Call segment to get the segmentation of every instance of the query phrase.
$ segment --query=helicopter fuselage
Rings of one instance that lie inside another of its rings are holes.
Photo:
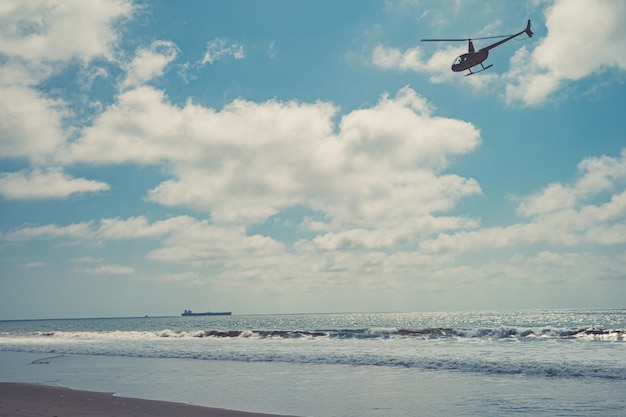
[[[482,63],[488,58],[489,51],[484,49],[474,52],[469,52],[461,55],[456,58],[452,65],[451,69],[455,72],[459,72],[467,70],[473,67]]]

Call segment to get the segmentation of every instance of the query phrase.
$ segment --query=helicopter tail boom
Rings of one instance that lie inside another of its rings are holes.
[[[493,44],[487,46],[481,49],[481,51],[485,50],[489,50],[494,48],[524,33],[525,33],[530,37],[532,37],[533,33],[530,28],[530,18],[527,23],[527,25],[525,29],[515,34],[509,36],[504,39],[497,42]]]

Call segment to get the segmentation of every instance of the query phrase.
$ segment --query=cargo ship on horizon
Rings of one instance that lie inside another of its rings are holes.
[[[219,316],[230,315],[233,313],[231,312],[209,312],[195,313],[190,310],[185,309],[181,316]]]

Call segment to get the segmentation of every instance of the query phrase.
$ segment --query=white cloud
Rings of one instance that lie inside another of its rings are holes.
[[[626,243],[626,187],[626,150],[623,150],[619,158],[604,157],[584,159],[579,165],[580,177],[570,185],[557,183],[550,184],[540,191],[523,198],[518,207],[518,212],[530,219],[525,223],[519,223],[504,227],[493,227],[455,233],[442,233],[435,238],[422,241],[419,246],[428,253],[453,253],[457,254],[480,251],[491,248],[502,248],[523,247],[538,243],[570,247],[586,244],[612,245]]]
[[[87,2],[80,0],[6,0],[0,8],[0,54],[29,61],[63,61],[76,58],[86,62],[100,55],[110,59],[113,55],[112,49],[117,41],[117,35],[114,25],[119,19],[132,17],[134,8],[130,0],[94,0]]]
[[[219,60],[223,59],[224,57],[231,56],[237,60],[244,59],[246,56],[244,45],[237,43],[233,43],[226,39],[222,38],[216,38],[207,44],[207,49],[203,58],[200,63],[203,65],[207,63],[212,64]]]
[[[444,231],[451,230],[455,231],[466,229],[472,229],[478,226],[478,222],[473,219],[457,217],[450,217],[420,216],[415,219],[406,221],[404,225],[393,228],[378,228],[373,230],[357,227],[334,231],[324,231],[312,239],[315,249],[322,251],[363,250],[398,250],[411,245],[427,236]]]
[[[538,66],[546,68],[557,77],[561,79],[577,80],[603,68],[615,66],[626,70],[626,29],[623,23],[626,18],[626,4],[622,2],[616,2],[612,0],[558,0],[546,11],[546,24],[548,31],[548,35],[533,52],[533,57]]]
[[[44,80],[76,58],[85,63],[97,57],[103,57],[110,60],[114,58],[114,48],[118,40],[116,23],[133,15],[134,7],[131,1],[121,0],[96,0],[87,2],[80,0],[33,0],[29,1],[7,0],[0,7],[0,107],[0,152],[4,157],[27,158],[37,164],[47,164],[49,158],[65,141],[64,121],[70,115],[63,100],[49,98],[37,88]]]
[[[248,264],[252,262],[260,262],[270,267],[272,258],[281,254],[285,248],[283,244],[268,237],[258,235],[246,236],[245,228],[216,226],[205,221],[194,222],[193,227],[179,228],[174,231],[164,240],[164,247],[152,251],[147,254],[149,258],[161,261],[191,263],[196,265],[220,267],[233,266],[237,264]]]
[[[538,194],[527,197],[518,207],[518,211],[525,216],[530,216],[535,214],[551,212],[559,209],[573,207],[576,202],[576,197],[571,190],[565,187],[561,184],[551,184]]]
[[[135,57],[126,67],[127,75],[121,85],[123,88],[134,87],[141,85],[154,78],[162,76],[167,65],[176,59],[178,53],[178,49],[174,43],[166,41],[155,41],[147,48],[141,48],[137,50]]]
[[[91,235],[91,222],[84,222],[63,226],[59,226],[54,224],[50,224],[41,226],[25,226],[10,232],[3,233],[0,237],[2,240],[15,242],[40,239],[65,239],[70,240],[79,239],[83,239]]]
[[[34,261],[32,262],[26,263],[21,266],[24,268],[41,268],[46,266],[47,264],[43,262],[38,261]]]
[[[411,48],[403,53],[398,48],[388,48],[378,45],[374,50],[372,54],[372,60],[374,65],[384,69],[392,69],[397,68],[403,70],[412,70],[416,72],[420,71],[428,65],[422,60],[422,51],[419,47]]]
[[[186,272],[166,274],[162,274],[157,277],[160,280],[168,282],[183,283],[190,285],[195,285],[204,283],[203,281],[198,273],[190,271],[191,272]]]
[[[182,114],[173,106],[165,102],[164,92],[145,86],[124,92],[119,95],[117,103],[112,105],[97,118],[91,126],[87,127],[79,140],[70,144],[67,151],[59,156],[63,163],[82,162],[105,163],[117,163],[132,162],[142,164],[155,163],[168,158],[179,158],[182,151],[193,155],[193,150],[189,149],[187,141],[180,137],[185,132],[175,130],[184,128]]]
[[[124,220],[119,218],[101,219],[99,227],[94,232],[97,237],[101,239],[120,239],[135,238],[158,237],[170,234],[177,230],[184,229],[191,227],[196,224],[196,220],[188,216],[179,216],[170,218],[152,223],[150,223],[146,217],[142,216],[128,218]]]
[[[586,77],[608,68],[618,68],[626,71],[626,27],[623,23],[626,19],[626,3],[612,0],[556,0],[546,12],[546,26],[548,30],[547,36],[539,41],[539,45],[533,51],[521,50],[512,58],[512,65],[515,69],[505,77],[507,81],[506,98],[509,103],[520,103],[526,105],[537,105],[542,103],[566,83]]]
[[[119,265],[101,265],[94,267],[79,267],[74,269],[75,272],[83,274],[100,275],[127,275],[132,274],[136,271],[131,267]]]
[[[527,247],[538,243],[569,247],[579,246],[586,243],[608,245],[626,243],[626,229],[623,224],[626,217],[626,191],[612,197],[608,203],[595,205],[590,203],[578,209],[564,209],[533,218],[527,223],[520,223],[504,227],[495,227],[485,228],[473,231],[438,235],[435,239],[422,241],[420,245],[421,249],[429,253],[452,253],[457,254],[481,251],[492,248],[514,248]]]
[[[33,240],[57,240],[83,242],[115,241],[121,239],[130,239],[151,238],[162,242],[162,246],[145,254],[146,258],[161,262],[189,264],[203,268],[213,268],[215,273],[227,281],[233,274],[252,275],[281,274],[275,270],[275,266],[291,258],[286,251],[285,245],[269,237],[257,235],[248,236],[244,227],[215,225],[205,220],[201,221],[185,216],[179,216],[155,222],[150,222],[142,216],[127,219],[111,218],[102,219],[98,222],[85,222],[63,226],[50,224],[41,226],[24,226],[13,231],[2,234],[0,238],[6,242],[21,242]],[[113,265],[100,265],[91,267],[77,266],[76,272],[95,274],[126,274],[135,272],[132,268]],[[72,262],[79,264],[100,263],[102,259],[89,256],[76,259]],[[168,275],[164,278],[188,280],[198,275]],[[298,265],[297,261],[289,261],[290,265]]]
[[[210,282],[219,282],[221,286],[238,288],[254,283],[258,292],[275,291],[275,285],[280,282],[285,291],[302,290],[304,286],[315,292],[322,292],[330,280],[337,280],[336,272],[342,271],[339,287],[346,288],[357,283],[375,288],[418,270],[431,273],[442,263],[437,256],[424,256],[414,252],[395,251],[391,253],[380,251],[386,242],[376,243],[377,238],[385,238],[383,229],[376,232],[358,231],[346,232],[351,242],[352,248],[344,245],[326,246],[321,241],[333,239],[333,235],[320,236],[320,241],[303,241],[291,247],[266,236],[247,234],[244,227],[229,225],[221,226],[183,216],[150,223],[144,218],[108,219],[65,226],[50,225],[38,226],[26,226],[2,236],[3,240],[13,242],[48,239],[83,242],[110,241],[120,239],[153,238],[161,243],[161,247],[144,253],[148,260],[191,266],[203,272],[165,274],[157,278],[199,284]],[[75,267],[76,272],[97,274],[132,273],[131,269],[115,269],[110,266],[81,266]],[[79,264],[102,263],[102,258],[85,257],[73,260]],[[399,228],[395,232],[397,237],[396,243],[401,244],[407,233]],[[385,279],[380,281],[383,270]]]
[[[479,144],[479,131],[470,124],[462,121],[432,116],[429,104],[409,88],[403,88],[393,99],[385,95],[375,107],[353,111],[345,115],[337,127],[333,122],[337,109],[328,102],[306,103],[269,101],[260,104],[238,99],[219,111],[188,103],[182,108],[170,105],[162,92],[148,86],[121,93],[117,103],[106,110],[62,156],[63,161],[110,163],[168,164],[174,177],[148,192],[148,199],[165,205],[190,207],[210,213],[215,221],[247,224],[261,221],[287,207],[302,204],[324,212],[343,223],[384,222],[403,223],[417,211],[421,214],[451,210],[460,197],[480,193],[480,188],[474,180],[439,172],[447,167],[451,158],[471,151]]]
[[[108,190],[110,188],[108,184],[98,181],[79,178],[73,178],[59,170],[49,170],[47,171],[35,170],[31,172],[22,171],[11,173],[4,173],[0,174],[0,195],[7,199],[17,200],[32,199],[65,198],[75,193],[96,192]]]
[[[432,274],[431,281],[439,288],[445,291],[446,287],[462,287],[465,298],[472,291],[483,292],[486,285],[490,288],[490,293],[509,294],[514,298],[505,297],[502,307],[515,305],[536,306],[544,305],[551,298],[567,289],[575,292],[581,288],[583,292],[595,281],[605,279],[622,279],[626,264],[624,254],[613,256],[584,252],[542,251],[531,255],[514,255],[510,257],[496,258],[488,262],[472,265],[468,263],[458,266],[456,264],[444,265]],[[522,300],[519,305],[516,300]]]
[[[276,58],[277,53],[276,42],[274,40],[270,42],[267,48],[267,54],[268,58],[272,59]]]
[[[81,240],[110,240],[163,237],[181,230],[192,228],[198,225],[198,221],[188,216],[177,216],[151,223],[144,215],[126,219],[116,218],[103,218],[97,223],[92,221],[73,224],[65,226],[50,225],[38,226],[31,226],[27,225],[2,236],[4,240],[21,240],[45,238],[50,239],[62,239],[67,238]],[[74,260],[77,262],[94,262],[97,258],[85,257]]]
[[[76,258],[71,260],[71,262],[78,263],[100,263],[104,262],[104,258],[97,258],[90,256],[83,256],[85,257]]]
[[[626,183],[626,149],[623,149],[619,158],[614,158],[606,156],[585,158],[578,166],[580,176],[573,185],[551,184],[538,193],[528,196],[520,203],[518,211],[525,216],[530,216],[574,208],[582,201],[600,193],[614,190],[616,186]]]
[[[63,109],[63,103],[45,97],[34,89],[16,84],[11,85],[11,81],[6,80],[9,70],[0,67],[0,152],[4,157],[21,158],[26,157],[37,162],[44,161],[47,155],[55,151],[65,140],[61,121],[65,113]]]
[[[430,58],[426,59],[423,57],[424,53],[420,47],[415,47],[402,51],[400,49],[378,45],[374,50],[372,54],[372,63],[376,66],[382,69],[393,69],[403,71],[409,71],[428,74],[432,83],[440,83],[448,81],[452,81],[460,74],[452,73],[451,68],[453,58],[463,53],[467,52],[467,48],[449,46],[444,49],[436,51]]]
[[[118,98],[118,102],[107,109],[62,156],[64,162],[77,162],[114,163],[132,162],[142,164],[151,164],[163,161],[173,161],[192,165],[201,162],[208,162],[216,166],[223,157],[230,159],[242,148],[275,141],[287,144],[305,142],[309,138],[323,137],[329,133],[332,126],[330,120],[335,111],[333,106],[325,103],[301,104],[295,102],[283,103],[272,101],[259,104],[238,99],[219,112],[213,109],[195,105],[189,101],[183,109],[168,103],[164,93],[150,87],[141,87],[122,93]]]

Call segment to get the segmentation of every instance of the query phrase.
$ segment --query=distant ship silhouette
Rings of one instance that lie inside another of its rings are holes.
[[[184,310],[184,312],[180,315],[183,316],[214,316],[229,315],[233,314],[230,312],[209,312],[195,313],[190,310]]]

